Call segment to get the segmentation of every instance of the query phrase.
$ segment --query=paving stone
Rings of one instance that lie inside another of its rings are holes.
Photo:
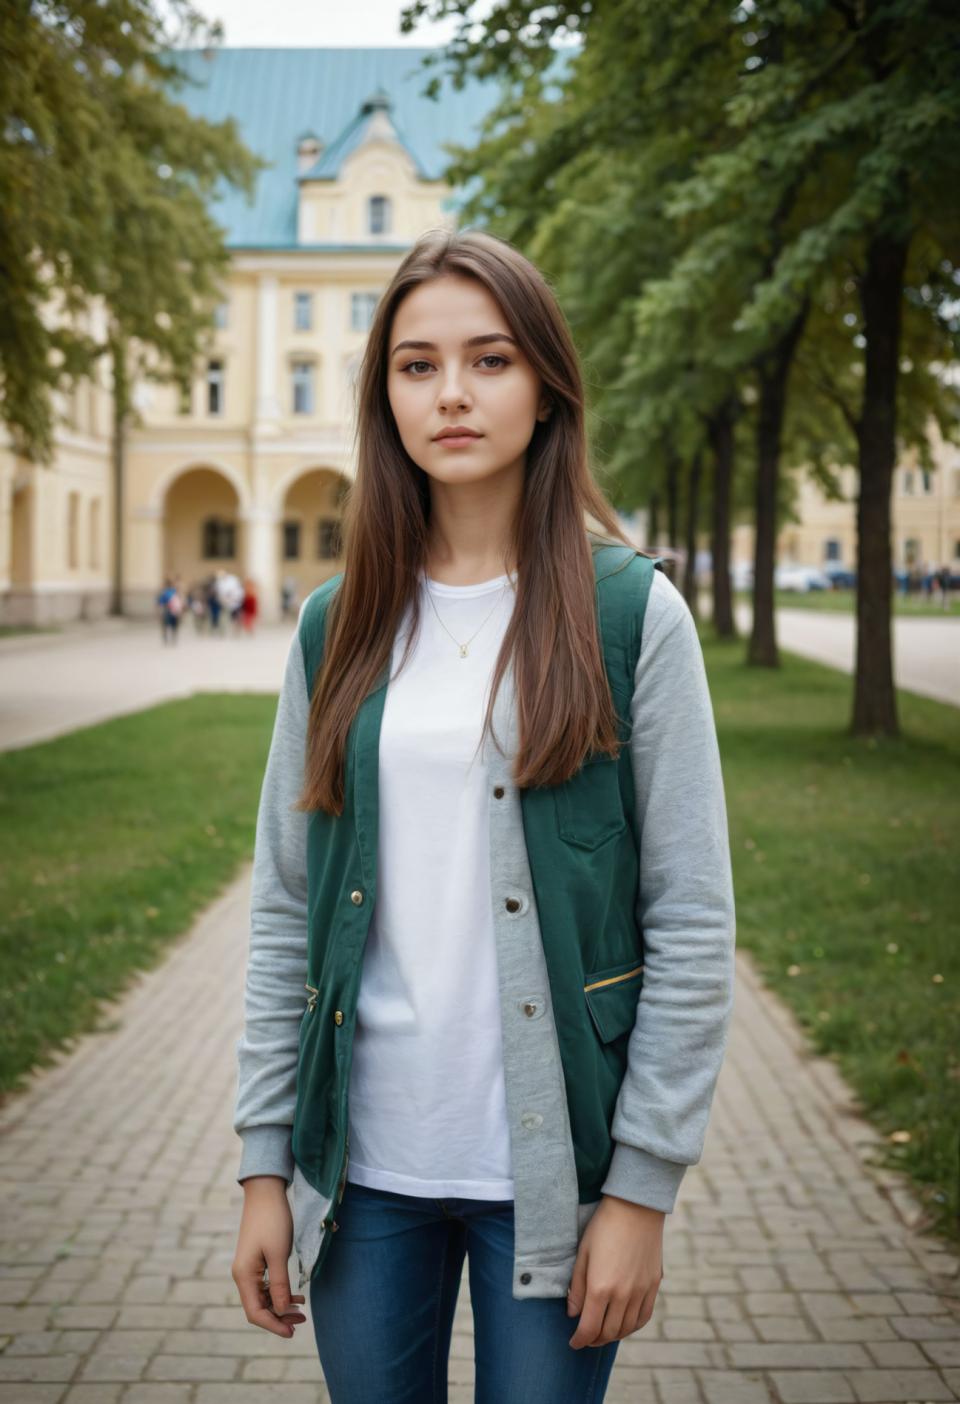
[[[780,1404],[854,1404],[855,1397],[850,1385],[840,1372],[816,1369],[789,1371],[773,1371],[772,1377]]]
[[[911,1404],[915,1401],[931,1402],[955,1399],[953,1392],[939,1373],[932,1370],[866,1370],[848,1373],[848,1378],[853,1387],[858,1404]]]
[[[760,1377],[743,1371],[699,1370],[698,1379],[707,1404],[769,1404],[770,1397],[768,1388]]]
[[[654,1369],[652,1372],[658,1404],[702,1404],[702,1397],[694,1370],[681,1369]]]
[[[0,1357],[0,1382],[30,1382],[43,1383],[66,1382],[72,1379],[79,1363],[79,1357],[75,1355],[31,1355],[27,1354],[16,1356],[5,1354]]]
[[[60,1404],[65,1398],[65,1386],[54,1384],[21,1383],[11,1384],[0,1381],[0,1404]]]
[[[192,1388],[189,1384],[149,1383],[141,1382],[127,1387],[121,1398],[122,1404],[189,1404],[192,1397]]]
[[[229,1357],[190,1355],[169,1355],[159,1354],[152,1359],[146,1371],[146,1379],[161,1381],[183,1381],[190,1382],[231,1380],[238,1374],[238,1360]]]

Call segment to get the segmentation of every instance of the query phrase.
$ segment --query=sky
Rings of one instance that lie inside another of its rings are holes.
[[[254,0],[193,0],[193,7],[209,20],[220,19],[224,26],[224,45],[233,47],[432,47],[447,44],[456,31],[457,20],[454,16],[436,25],[421,21],[410,35],[400,34],[399,18],[405,0],[337,0],[271,0],[267,3],[258,3]],[[477,6],[476,14],[484,14],[491,7],[485,3]]]

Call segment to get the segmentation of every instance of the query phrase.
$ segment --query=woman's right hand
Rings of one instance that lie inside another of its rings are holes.
[[[295,1324],[305,1322],[306,1316],[293,1305],[306,1302],[304,1295],[291,1295],[288,1270],[293,1228],[284,1179],[273,1175],[257,1175],[243,1180],[244,1204],[232,1272],[246,1317],[250,1323],[284,1337],[293,1337]],[[269,1283],[264,1281],[264,1269],[268,1272]]]

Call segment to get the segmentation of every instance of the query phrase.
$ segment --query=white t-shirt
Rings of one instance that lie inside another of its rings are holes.
[[[511,1200],[513,1185],[502,1051],[501,1019],[489,867],[487,768],[478,745],[493,670],[514,603],[515,573],[472,585],[455,586],[420,577],[421,621],[417,640],[401,672],[396,675],[410,619],[405,616],[395,639],[380,736],[377,898],[364,953],[349,1089],[349,1181],[416,1196]],[[468,642],[467,656],[461,658],[458,642]]]

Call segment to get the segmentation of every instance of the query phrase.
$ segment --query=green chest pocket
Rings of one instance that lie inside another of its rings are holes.
[[[596,849],[624,830],[626,819],[619,786],[618,761],[605,755],[588,759],[570,779],[555,788],[554,798],[559,836],[566,842],[584,849]]]

